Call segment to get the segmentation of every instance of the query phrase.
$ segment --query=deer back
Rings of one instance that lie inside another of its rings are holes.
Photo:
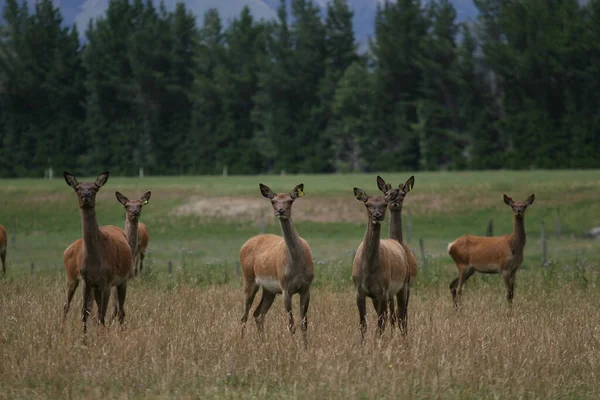
[[[448,252],[457,265],[470,265],[476,268],[479,266],[484,267],[498,267],[500,270],[513,256],[510,245],[513,234],[503,236],[487,237],[468,235],[461,236],[449,245]]]

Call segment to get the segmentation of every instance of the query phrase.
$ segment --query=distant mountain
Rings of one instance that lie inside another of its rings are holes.
[[[268,19],[275,18],[279,0],[183,0],[186,6],[197,18],[198,23],[201,24],[204,13],[211,8],[217,9],[225,24],[238,16],[243,7],[247,5],[256,19]],[[90,19],[103,16],[108,6],[109,0],[53,0],[54,4],[60,8],[65,24],[69,26],[75,23],[83,37]],[[380,0],[348,0],[354,11],[354,27],[357,41],[364,44],[373,34],[373,25],[377,4]],[[472,0],[451,0],[457,11],[457,19],[461,22],[470,18],[475,19],[477,12]],[[177,0],[164,0],[168,10],[174,10]],[[313,0],[325,11],[328,0]],[[0,9],[4,8],[6,0],[0,0]],[[35,0],[26,0],[33,7]]]

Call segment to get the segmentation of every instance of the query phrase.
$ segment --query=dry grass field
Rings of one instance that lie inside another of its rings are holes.
[[[368,302],[368,336],[361,346],[355,297],[350,278],[352,256],[364,233],[364,208],[351,194],[354,185],[376,194],[375,174],[349,176],[217,177],[110,179],[97,198],[99,223],[123,225],[124,211],[114,198],[115,189],[133,198],[151,188],[153,197],[141,216],[151,235],[146,273],[131,282],[125,304],[126,326],[123,331],[116,323],[104,329],[92,323],[86,342],[81,338],[81,287],[64,326],[60,323],[66,294],[61,252],[81,234],[75,196],[63,181],[5,180],[0,187],[0,221],[9,231],[8,278],[0,281],[0,399],[97,398],[133,399],[179,398],[423,399],[600,398],[600,242],[581,238],[582,231],[600,225],[600,171],[504,172],[490,173],[416,174],[415,191],[407,196],[404,210],[411,215],[412,238],[409,243],[418,256],[420,269],[409,304],[409,333],[405,340],[388,326],[383,337],[377,338],[375,313]],[[309,314],[309,347],[304,351],[300,333],[289,335],[280,295],[267,315],[264,337],[259,336],[252,320],[243,339],[239,333],[244,301],[237,261],[239,246],[263,226],[267,233],[279,230],[257,188],[262,181],[278,191],[289,190],[303,180],[307,196],[297,201],[295,219],[297,231],[311,243],[316,273]],[[447,243],[465,232],[484,234],[488,218],[493,218],[496,235],[511,231],[510,209],[501,202],[504,191],[520,200],[535,191],[537,201],[526,213],[528,240],[512,308],[507,304],[501,276],[473,276],[464,289],[462,310],[453,309],[448,285],[457,272],[445,250]],[[540,267],[540,221],[546,221],[549,265]],[[554,238],[555,210],[560,209],[562,238]],[[417,237],[426,243],[427,266],[420,257]],[[409,174],[388,174],[385,179],[400,184]],[[15,226],[18,231],[14,245],[10,242]],[[174,266],[170,277],[167,272],[168,260]]]

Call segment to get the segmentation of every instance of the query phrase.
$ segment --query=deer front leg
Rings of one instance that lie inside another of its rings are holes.
[[[84,336],[87,332],[87,318],[91,312],[92,304],[92,288],[86,281],[83,288],[83,299],[82,314],[83,330]]]
[[[510,305],[512,305],[513,300],[514,296],[514,281],[516,273],[516,271],[512,273],[508,270],[504,270],[503,269],[502,274],[505,284],[507,292],[507,299]]]
[[[288,290],[284,290],[283,293],[283,299],[284,307],[288,315],[288,329],[291,334],[295,334],[295,327],[292,310],[292,301],[290,292]]]
[[[380,308],[377,310],[378,318],[378,331],[380,337],[383,333],[385,328],[385,324],[387,319],[388,305],[388,297],[385,293],[377,302]]]
[[[300,308],[301,328],[303,339],[304,347],[307,348],[307,326],[308,328],[307,314],[310,301],[310,288],[305,289],[307,290],[300,292]]]
[[[358,294],[357,292],[357,305],[359,313],[359,320],[361,335],[361,341],[364,341],[364,338],[367,327],[365,315],[366,315],[366,300],[365,295],[359,292]]]
[[[407,333],[408,304],[410,295],[410,285],[406,284],[400,291],[397,295],[398,309],[398,320],[399,320],[398,324],[402,334],[404,337]]]

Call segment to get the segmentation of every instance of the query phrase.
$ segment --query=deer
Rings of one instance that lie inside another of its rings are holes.
[[[288,329],[291,334],[295,334],[295,326],[292,310],[292,295],[299,294],[301,328],[304,346],[307,347],[307,334],[308,322],[307,315],[310,299],[310,289],[314,274],[313,260],[309,244],[302,238],[297,233],[292,220],[292,206],[295,200],[304,195],[304,183],[298,185],[289,193],[275,193],[267,186],[260,182],[259,186],[261,194],[271,202],[275,217],[279,221],[283,236],[271,234],[262,234],[254,236],[244,243],[240,251],[240,259],[243,275],[243,288],[245,296],[245,305],[242,320],[242,337],[249,312],[258,289],[262,287],[262,297],[253,314],[258,329],[262,334],[264,327],[264,319],[277,294],[282,294],[285,311],[288,315]]]
[[[117,226],[109,225],[99,227],[95,210],[96,202],[96,196],[101,187],[105,185],[109,176],[109,171],[104,172],[98,176],[94,182],[79,182],[69,171],[64,171],[63,175],[67,184],[74,190],[77,195],[82,224],[82,238],[78,239],[67,248],[63,255],[67,285],[67,301],[64,306],[63,323],[69,310],[72,299],[81,279],[84,283],[82,317],[84,336],[87,331],[87,318],[91,311],[93,293],[98,309],[98,321],[101,326],[105,326],[105,317],[110,296],[111,287],[115,286],[117,293],[120,325],[123,326],[125,314],[124,305],[127,289],[127,282],[133,275],[133,256],[124,231]]]
[[[148,235],[146,225],[138,221],[143,207],[148,204],[151,196],[151,191],[147,191],[139,200],[130,200],[118,191],[115,194],[117,201],[123,205],[126,211],[125,227],[124,230],[133,255],[134,269],[134,275],[137,276],[138,270],[138,261],[140,264],[140,274],[143,266],[142,262],[148,243]]]
[[[366,311],[366,297],[370,297],[378,316],[378,330],[380,337],[384,331],[389,299],[398,294],[404,286],[410,273],[405,250],[397,240],[391,239],[381,239],[381,225],[384,220],[388,203],[384,196],[369,196],[364,190],[354,187],[354,194],[356,199],[363,202],[367,211],[368,220],[365,235],[357,250],[353,264],[352,279],[357,292],[356,299],[359,315],[361,338],[363,342],[367,327],[365,315]],[[398,192],[391,192],[388,198],[389,202],[395,200]]]
[[[2,270],[3,278],[6,278],[6,265],[7,243],[7,232],[4,226],[0,224],[0,259],[2,263]]]
[[[398,308],[396,316],[395,314],[393,297],[389,299],[388,305],[390,316],[390,324],[393,329],[397,317],[399,327],[404,335],[406,334],[408,322],[408,304],[410,296],[410,287],[417,275],[417,262],[415,257],[409,247],[403,240],[402,215],[402,210],[403,202],[406,196],[414,187],[414,176],[412,176],[403,184],[399,184],[399,187],[393,189],[391,184],[387,183],[379,176],[377,176],[377,183],[378,187],[383,194],[390,211],[390,219],[389,238],[398,241],[403,248],[406,255],[407,266],[409,273],[406,281],[401,289],[396,296]]]
[[[511,207],[513,214],[513,232],[507,235],[492,237],[485,237],[469,235],[463,235],[448,245],[448,253],[458,268],[458,277],[449,284],[455,308],[459,306],[459,302],[465,282],[476,272],[490,274],[501,273],[506,287],[508,303],[512,304],[514,296],[514,287],[516,273],[523,261],[523,254],[526,242],[526,236],[524,224],[525,214],[527,207],[533,204],[535,198],[533,193],[524,201],[515,201],[504,193],[504,202]]]

